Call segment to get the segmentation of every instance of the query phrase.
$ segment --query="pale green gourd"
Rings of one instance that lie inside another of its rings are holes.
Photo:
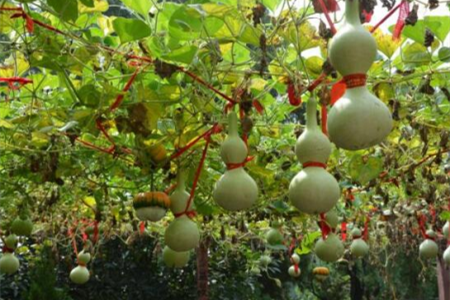
[[[18,259],[13,253],[6,252],[1,256],[0,261],[0,273],[8,274],[12,274],[18,271],[20,264],[19,260]]]
[[[166,213],[166,209],[157,206],[154,206],[150,207],[143,207],[136,210],[136,214],[139,219],[141,220],[145,220],[153,222],[156,222],[160,220],[164,217]]]
[[[11,232],[20,236],[30,236],[32,232],[33,228],[33,224],[30,219],[27,218],[23,219],[19,217],[14,220],[11,225]]]
[[[327,125],[331,141],[341,148],[349,150],[356,150],[368,148],[377,144],[387,137],[393,126],[392,116],[386,105],[367,90],[366,85],[345,90],[345,94],[335,103],[329,113]],[[376,42],[369,32],[361,26],[359,14],[359,0],[346,0],[346,21],[343,27],[339,30],[330,43],[329,54],[331,63],[342,76],[367,73],[376,56]]]
[[[431,239],[424,239],[426,240],[422,242],[419,247],[419,253],[422,258],[427,259],[435,258],[437,256],[438,252],[438,246],[436,242]],[[436,235],[434,231],[430,230],[429,229],[426,233],[429,237],[434,238],[436,238]]]
[[[298,254],[295,253],[291,255],[291,262],[294,264],[299,264],[300,262],[300,258]]]
[[[358,258],[359,257],[365,256],[368,252],[369,251],[369,247],[365,241],[361,238],[361,232],[358,228],[354,228],[352,231],[353,240],[351,245],[350,247],[350,251],[353,256]]]
[[[447,248],[444,252],[443,257],[443,258],[447,265],[450,265],[450,246],[448,247]]]
[[[339,218],[335,210],[334,209],[329,211],[325,214],[325,220],[329,227],[331,228],[335,228],[338,226],[339,222]]]
[[[174,268],[181,268],[187,265],[188,262],[190,257],[190,253],[189,251],[181,252],[177,252],[171,249],[167,246],[166,245],[163,251],[163,260],[167,267]]]
[[[449,234],[449,221],[448,221],[444,224],[443,228],[443,232],[444,238],[448,239],[446,240],[450,239]]]
[[[184,252],[193,249],[198,246],[200,238],[200,233],[197,224],[193,221],[188,217],[188,216],[184,215],[178,218],[177,218],[166,228],[165,233],[165,242],[168,247],[175,251],[180,252]]]
[[[190,197],[190,194],[186,191],[185,178],[185,173],[181,170],[179,170],[177,176],[177,185],[174,191],[170,196],[171,204],[170,208],[172,212],[174,215],[179,214],[185,211],[187,203]],[[192,200],[190,206],[187,211],[189,211],[193,210],[193,202]]]
[[[9,249],[14,250],[15,250],[17,246],[18,240],[17,236],[14,234],[10,234],[5,240],[5,244]]]
[[[216,203],[227,210],[234,211],[244,210],[250,208],[256,201],[258,197],[258,187],[252,177],[247,174],[243,167],[239,167],[239,168],[228,170],[223,174],[216,184],[213,193],[213,197]],[[228,114],[229,127],[228,130],[228,135],[221,147],[221,157],[226,164],[238,164],[242,163],[246,160],[248,152],[246,145],[240,137],[238,133],[237,116],[233,111]]]
[[[78,255],[77,259],[78,263],[86,265],[90,262],[91,256],[88,252],[87,254],[83,249]]]
[[[344,252],[344,246],[341,241],[334,233],[330,233],[324,241],[322,237],[316,242],[314,250],[318,258],[324,261],[329,262],[334,262],[341,258]]]
[[[309,214],[325,213],[334,207],[340,197],[340,188],[335,178],[324,169],[320,167],[311,166],[303,169],[292,179],[289,188],[289,198],[293,206],[302,212]],[[296,144],[296,152],[300,163],[315,162],[326,163],[331,151],[331,145],[326,136],[322,133],[317,124],[316,109],[317,103],[313,98],[309,98],[307,105],[307,114],[306,118],[307,122],[305,131],[300,135]]]
[[[300,276],[301,275],[301,271],[300,268],[295,268],[295,266],[290,266],[288,270],[288,274],[292,277],[296,278]]]
[[[265,269],[265,268],[269,267],[268,266],[272,261],[271,257],[267,255],[264,255],[260,257],[259,262],[260,266]]]
[[[89,280],[90,276],[89,270],[84,266],[80,266],[80,265],[76,267],[70,272],[70,277],[71,281],[77,284],[83,284],[87,282]]]
[[[277,245],[281,245],[283,244],[284,238],[282,234],[279,230],[275,228],[271,228],[267,233],[266,235],[266,239],[268,244],[273,246]]]

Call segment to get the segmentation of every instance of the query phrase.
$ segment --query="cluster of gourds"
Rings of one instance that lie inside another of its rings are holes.
[[[438,244],[436,243],[437,235],[433,230],[430,229],[425,232],[425,240],[420,244],[419,249],[419,254],[421,258],[428,259],[436,258],[438,254],[439,250]],[[443,236],[448,240],[448,245],[446,249],[443,254],[443,258],[447,265],[450,265],[450,247],[449,226],[449,222],[447,221],[444,226],[442,230]]]

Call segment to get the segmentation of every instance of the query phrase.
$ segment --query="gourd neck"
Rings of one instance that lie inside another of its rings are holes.
[[[177,176],[177,190],[184,191],[186,189],[185,182],[186,176],[184,172],[185,171],[179,170]]]
[[[310,98],[307,103],[306,108],[306,128],[309,130],[316,130],[318,129],[317,122],[317,103],[314,98]]]
[[[238,137],[238,121],[237,116],[235,112],[230,112],[228,115],[228,134],[229,136]]]
[[[359,4],[359,0],[346,0],[345,5],[345,12],[346,22],[354,26],[359,26],[361,25],[360,16]]]

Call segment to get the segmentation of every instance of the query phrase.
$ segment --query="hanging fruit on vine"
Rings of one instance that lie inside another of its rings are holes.
[[[86,283],[89,279],[90,277],[90,273],[86,266],[89,262],[91,258],[90,254],[89,253],[85,253],[83,249],[78,255],[77,260],[78,266],[73,269],[70,273],[70,277],[71,281],[77,284],[82,284]]]
[[[136,212],[137,217],[142,221],[151,221],[155,222],[161,220],[165,215],[168,208],[170,208],[170,199],[165,192],[146,192],[144,193],[140,193],[135,196],[133,202],[133,206]]]
[[[352,231],[352,233],[353,241],[350,247],[350,251],[353,256],[358,258],[364,256],[368,253],[369,249],[368,245],[362,237],[361,229],[355,228]]]
[[[167,246],[166,245],[163,251],[163,260],[167,267],[174,268],[181,268],[187,265],[188,262],[190,257],[190,253],[189,251],[181,252],[177,252],[171,249]]]
[[[435,240],[437,236],[435,232],[432,230],[427,230],[425,236],[425,240],[420,244],[419,251],[420,256],[425,259],[429,259],[434,258],[437,256],[438,252],[438,246]]]
[[[328,268],[326,267],[315,267],[313,270],[313,274],[318,281],[324,281],[329,276],[330,272]]]
[[[16,249],[18,240],[16,236],[16,235],[13,234],[8,236],[5,240],[5,244],[2,250],[2,255],[0,258],[0,273],[8,274],[12,274],[17,272],[20,266],[20,263],[18,259],[14,254],[14,250]]]

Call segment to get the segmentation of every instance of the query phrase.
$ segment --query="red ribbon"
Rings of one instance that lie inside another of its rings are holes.
[[[17,90],[27,84],[33,83],[33,80],[28,79],[26,78],[16,77],[13,77],[9,78],[0,78],[0,82],[6,82],[11,90]],[[15,84],[17,83],[18,85],[16,86]]]
[[[292,106],[299,106],[302,102],[301,96],[297,96],[297,94],[295,89],[295,85],[291,82],[289,82],[288,86],[287,91],[289,102]]]
[[[13,253],[14,251],[14,249],[10,248],[5,245],[2,247],[2,253]]]
[[[130,89],[138,74],[140,70],[138,67],[129,79],[122,91],[122,93],[118,96],[117,97],[114,103],[111,105],[110,110],[111,111],[113,111],[118,108],[121,104],[124,98],[126,92]]]
[[[318,78],[313,81],[307,89],[310,93],[311,92],[317,88],[325,79],[327,75],[325,73],[321,73],[321,74]]]
[[[294,269],[295,273],[298,273],[299,269],[299,266],[296,262],[294,265]]]
[[[328,116],[327,112],[327,108],[325,104],[322,104],[321,107],[321,112],[322,118],[321,122],[322,130],[323,133],[328,136],[327,127],[327,120]]]
[[[145,230],[146,223],[145,221],[141,221],[139,225],[139,228],[140,234],[143,234]]]
[[[331,31],[333,35],[337,32],[337,31],[330,16],[329,15],[329,11],[323,0],[317,0],[323,13],[324,13],[326,19],[329,25]],[[330,0],[326,1],[330,4],[330,9],[331,11],[335,11],[338,9],[337,2],[334,0]]]
[[[409,1],[405,0],[404,0],[398,5],[397,5],[394,11],[399,8],[400,8],[400,10],[396,25],[395,26],[393,33],[393,40],[398,40],[406,24],[405,21],[408,16],[410,12]]]
[[[347,224],[345,221],[341,223],[341,237],[343,241],[346,241],[347,235]]]
[[[251,156],[249,157],[248,157],[241,163],[234,163],[236,164],[230,163],[226,165],[227,166],[227,170],[232,170],[243,167],[255,157]]]
[[[367,214],[366,219],[364,225],[364,229],[362,234],[363,238],[363,240],[367,241],[368,239],[368,234],[369,228],[368,228],[370,220],[370,218]]]
[[[325,240],[329,233],[332,232],[332,228],[327,225],[326,220],[325,213],[321,213],[320,216],[320,225],[322,237],[323,240]]]
[[[307,162],[303,164],[303,168],[314,167],[318,167],[326,169],[327,165],[325,163],[317,162]]]
[[[366,85],[367,75],[365,74],[351,74],[343,77],[343,79],[346,85],[346,88],[349,89],[357,87],[365,86]]]

